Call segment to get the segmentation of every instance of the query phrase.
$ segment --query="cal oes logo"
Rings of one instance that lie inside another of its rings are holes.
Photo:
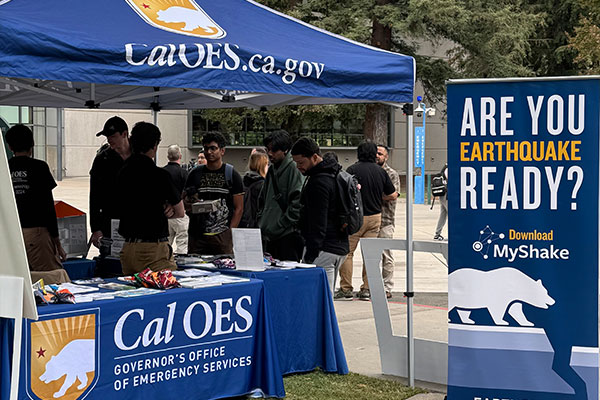
[[[215,39],[220,39],[226,36],[226,32],[199,6],[192,0],[126,0],[129,5],[149,24],[155,27],[172,32],[197,37]]]
[[[94,387],[99,377],[98,342],[99,312],[97,308],[76,313],[62,313],[43,316],[40,320],[29,324],[29,353],[27,360],[31,364],[27,366],[28,378],[27,392],[30,398],[38,400],[54,399],[75,400],[85,398]]]

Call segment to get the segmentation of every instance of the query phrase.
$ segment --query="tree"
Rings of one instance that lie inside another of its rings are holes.
[[[529,40],[543,23],[543,14],[520,0],[506,0],[495,2],[483,0],[349,0],[342,2],[330,0],[305,0],[290,12],[305,21],[330,31],[364,43],[414,56],[417,62],[417,78],[423,85],[427,98],[433,102],[445,101],[445,81],[450,78],[528,76],[534,75],[535,71],[529,66],[528,57],[531,45]],[[419,50],[424,41],[435,45],[443,42],[451,44],[446,59],[420,54]],[[378,115],[380,108],[368,106],[365,122],[367,136],[377,136],[372,127],[383,125],[384,117]],[[373,125],[370,120],[380,121]]]
[[[445,102],[445,80],[452,78],[481,78],[540,75],[568,69],[569,65],[567,56],[561,61],[560,54],[567,55],[571,50],[566,48],[559,53],[554,46],[567,36],[563,30],[553,38],[547,39],[551,29],[567,29],[570,23],[562,21],[566,15],[572,21],[575,0],[565,0],[561,3],[557,0],[501,0],[494,2],[486,0],[344,0],[259,0],[263,4],[293,16],[316,26],[341,35],[353,40],[415,57],[417,66],[417,77],[424,89],[426,96],[431,103]],[[322,119],[326,120],[331,114],[348,106],[334,106],[326,109],[321,106],[303,106],[275,111],[270,111],[269,118],[286,116],[281,125],[292,132],[300,131],[302,118]],[[387,142],[389,107],[381,104],[368,104],[364,109],[364,133],[366,137],[382,143]],[[450,45],[445,58],[420,53],[423,44],[437,45],[441,43]],[[218,114],[223,120],[233,126],[236,120],[239,126],[239,116],[228,117]],[[553,14],[551,7],[558,5],[559,11]],[[337,112],[338,116],[349,115],[343,111]],[[326,113],[319,118],[315,117],[319,112]]]
[[[580,4],[583,8],[583,12],[578,26],[575,29],[574,35],[569,37],[569,43],[568,48],[574,50],[576,54],[575,61],[581,72],[595,74],[600,73],[600,4],[591,0],[582,0]]]
[[[577,52],[567,46],[569,37],[574,34],[574,29],[581,16],[581,7],[577,0],[529,0],[528,9],[532,12],[539,13],[542,17],[543,21],[536,30],[530,40],[531,50],[528,57],[528,64],[537,76],[554,76],[571,75],[576,73],[577,67],[574,61]]]

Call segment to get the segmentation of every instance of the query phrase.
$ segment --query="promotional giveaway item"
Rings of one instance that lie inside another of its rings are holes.
[[[599,120],[600,78],[571,79],[536,79],[451,81],[448,87],[448,124],[449,277],[448,400],[493,399],[530,400],[598,399],[598,328]]]

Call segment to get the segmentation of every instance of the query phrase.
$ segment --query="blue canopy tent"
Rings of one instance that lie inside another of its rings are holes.
[[[335,104],[377,102],[397,106],[403,103],[412,103],[415,78],[415,62],[413,58],[358,43],[322,30],[248,0],[107,0],[95,2],[76,0],[34,1],[28,0],[0,0],[0,105],[41,106],[64,108],[153,109],[155,117],[160,109],[184,109],[275,106],[309,104]],[[407,270],[412,271],[412,206],[410,200],[407,204]],[[27,271],[26,261],[18,246],[3,246],[0,250],[14,258]],[[25,316],[36,318],[36,312],[31,292],[25,283]],[[412,134],[407,134],[407,175],[412,176]],[[10,178],[5,159],[0,161],[0,184],[9,185]],[[6,236],[20,237],[16,228],[4,223]],[[17,217],[13,198],[12,211],[6,201],[0,210]],[[412,133],[412,116],[410,112],[407,119],[407,132]],[[408,179],[407,198],[412,199],[412,179]],[[409,297],[409,325],[412,304]],[[16,385],[12,385],[12,395],[16,396]]]
[[[326,104],[358,102],[412,103],[415,72],[415,59],[355,42],[319,29],[248,0],[193,1],[189,0],[110,0],[99,2],[68,0],[48,2],[16,0],[0,1],[0,25],[3,37],[0,48],[0,105],[17,105],[127,109],[135,108],[174,109],[271,106],[305,104]]]

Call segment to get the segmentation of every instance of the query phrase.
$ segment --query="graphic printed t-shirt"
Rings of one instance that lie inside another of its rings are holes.
[[[22,228],[46,227],[52,237],[58,237],[58,230],[54,205],[52,195],[52,191],[57,185],[53,177],[47,164],[43,161],[26,156],[15,156],[8,161],[14,191],[21,225]]]
[[[244,193],[242,179],[238,172],[233,169],[232,179],[229,185],[225,175],[226,164],[224,164],[217,170],[211,170],[204,166],[200,166],[195,168],[190,172],[185,186],[186,188],[195,187],[198,192],[198,198],[201,200],[219,200],[217,210],[209,213],[194,214],[190,214],[189,233],[197,235],[215,235],[223,232],[227,230],[233,216],[234,207],[233,204],[233,195]]]

